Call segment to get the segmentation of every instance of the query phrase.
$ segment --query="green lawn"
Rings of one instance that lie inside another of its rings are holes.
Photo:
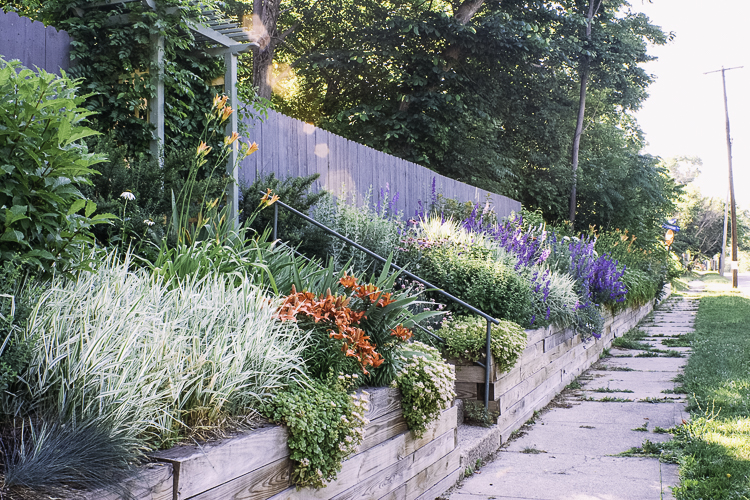
[[[701,277],[708,284],[707,293],[701,298],[694,333],[690,335],[694,351],[687,364],[684,375],[684,387],[690,398],[691,422],[676,429],[675,438],[669,447],[675,446],[679,458],[681,483],[674,492],[677,499],[750,499],[750,298],[732,291],[727,285],[728,281],[715,274],[707,274]]]

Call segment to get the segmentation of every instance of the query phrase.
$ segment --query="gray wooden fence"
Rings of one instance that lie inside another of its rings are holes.
[[[66,31],[59,31],[53,27],[45,27],[42,23],[20,16],[13,12],[6,13],[0,9],[0,54],[5,60],[18,59],[25,66],[31,69],[38,67],[52,73],[58,73],[62,70],[68,70],[70,59],[70,38]]]
[[[394,208],[411,217],[418,208],[419,202],[430,204],[433,180],[438,193],[450,198],[484,204],[487,200],[500,217],[520,210],[521,206],[519,202],[446,177],[424,167],[372,149],[308,124],[270,110],[268,118],[263,122],[249,121],[249,140],[258,142],[259,150],[241,163],[239,171],[240,184],[250,184],[257,176],[272,173],[279,177],[320,174],[318,185],[338,195],[343,191],[356,194],[359,198],[372,188],[372,201],[376,203],[381,196],[380,190],[389,187],[391,199],[397,191],[399,196]]]

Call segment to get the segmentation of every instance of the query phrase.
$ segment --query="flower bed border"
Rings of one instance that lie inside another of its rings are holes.
[[[221,500],[240,498],[244,500],[343,499],[384,497],[407,500],[431,500],[458,480],[460,473],[460,450],[457,445],[457,424],[458,408],[454,405],[442,412],[439,418],[430,425],[422,438],[418,439],[407,429],[401,408],[399,390],[391,388],[368,389],[370,408],[365,417],[371,421],[366,427],[364,440],[357,453],[343,462],[338,478],[322,489],[305,488],[298,490],[290,484],[291,463],[286,442],[286,429],[279,426],[270,426],[248,432],[238,436],[202,446],[178,446],[154,455],[154,459],[163,463],[147,466],[124,486],[136,500]],[[95,492],[85,497],[89,500],[120,500],[120,495],[106,492]]]

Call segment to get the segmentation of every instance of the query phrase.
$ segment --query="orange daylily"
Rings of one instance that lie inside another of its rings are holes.
[[[212,104],[213,109],[215,109],[221,111],[224,107],[225,106],[228,99],[228,96],[225,95],[223,96],[216,95],[213,100],[213,106]]]
[[[265,206],[266,207],[270,206],[274,203],[279,200],[279,196],[274,194],[272,196],[272,191],[269,187],[269,189],[267,189],[267,193],[262,197],[261,201],[261,205]],[[330,290],[329,293],[330,295]]]
[[[201,142],[197,149],[196,155],[199,157],[207,155],[211,150],[211,147],[206,144],[205,142],[201,141]]]
[[[239,138],[239,134],[237,132],[233,132],[231,136],[226,136],[224,139],[224,146],[228,146],[234,143]]]
[[[226,121],[233,112],[231,106],[227,106],[222,109],[221,108],[220,118],[221,118],[220,122],[222,122]]]
[[[395,336],[404,341],[408,340],[412,337],[413,333],[412,331],[406,328],[399,324],[396,328],[391,330],[391,336]]]
[[[356,277],[352,276],[348,276],[346,275],[340,279],[339,282],[341,285],[348,289],[352,289],[353,288],[357,285],[357,281]]]
[[[248,143],[242,147],[246,148],[244,151],[243,159],[257,151],[259,148],[256,142],[251,143],[253,144]]]
[[[329,289],[324,295],[316,296],[309,292],[297,292],[293,285],[292,292],[284,301],[277,311],[276,317],[283,321],[289,320],[296,321],[299,316],[306,317],[316,323],[330,325],[328,332],[329,338],[342,341],[342,351],[345,356],[356,358],[365,374],[369,374],[368,367],[379,367],[384,360],[364,330],[355,326],[365,315],[365,311],[355,311],[349,308],[350,298],[345,296],[334,296]],[[270,197],[270,190],[266,195]]]

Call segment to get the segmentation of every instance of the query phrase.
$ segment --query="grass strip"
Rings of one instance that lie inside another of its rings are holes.
[[[717,275],[706,275],[706,281],[711,283],[711,292],[702,297],[695,324],[695,332],[691,334],[693,353],[688,360],[683,379],[685,390],[690,396],[688,409],[692,419],[674,430],[675,440],[670,444],[679,456],[681,484],[674,490],[675,497],[680,500],[712,499],[716,500],[750,498],[750,369],[750,328],[750,298],[721,287],[721,281]]]

